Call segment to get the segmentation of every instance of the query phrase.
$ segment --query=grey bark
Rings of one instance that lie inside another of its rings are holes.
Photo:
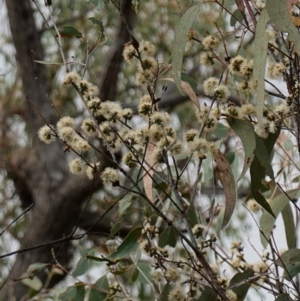
[[[23,237],[20,241],[20,249],[41,245],[69,235],[77,224],[82,209],[82,205],[89,195],[100,188],[101,184],[97,182],[92,186],[90,181],[84,177],[77,177],[70,175],[66,167],[66,158],[62,147],[59,143],[55,143],[50,146],[43,144],[36,139],[36,132],[44,123],[26,97],[30,99],[49,123],[55,124],[57,117],[46,96],[35,79],[31,63],[31,54],[35,54],[34,59],[43,60],[44,55],[40,35],[36,29],[30,0],[6,0],[10,26],[23,85],[24,99],[26,106],[26,114],[25,118],[32,137],[32,148],[22,149],[13,153],[7,167],[10,175],[20,193],[19,195],[24,206],[33,202],[36,206],[31,210],[27,228]],[[23,272],[27,270],[29,265],[37,262],[48,263],[54,261],[51,251],[52,247],[57,259],[62,265],[67,267],[72,255],[71,241],[67,241],[63,243],[34,250],[16,255],[16,259],[7,279],[6,284],[1,293],[0,300],[25,300],[29,288],[18,281],[13,281],[20,278]],[[114,101],[118,74],[122,61],[122,41],[128,41],[129,36],[119,22],[116,34],[116,40],[121,42],[112,48],[103,73],[107,79],[102,79],[99,85],[101,95]],[[35,67],[35,72],[46,93],[51,94],[51,82],[47,78],[46,69],[42,64]],[[130,23],[135,16],[131,10],[131,1],[124,1],[123,10]],[[87,215],[81,221],[83,229],[88,227]],[[41,273],[37,276],[44,282],[46,277],[46,273]],[[102,168],[107,166],[109,160],[103,160]],[[108,230],[104,226],[104,232]]]

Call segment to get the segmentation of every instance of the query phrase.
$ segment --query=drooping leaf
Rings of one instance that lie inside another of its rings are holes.
[[[34,60],[36,63],[46,65],[64,65],[64,63],[54,62],[48,62],[44,61]]]
[[[89,18],[89,20],[94,24],[98,26],[99,30],[100,34],[101,32],[101,37],[103,37],[104,39],[105,36],[103,22],[94,17]]]
[[[265,198],[262,194],[263,186],[262,181],[267,174],[271,179],[274,179],[274,175],[272,167],[270,162],[271,160],[271,155],[274,145],[276,142],[279,135],[280,131],[278,131],[273,134],[269,134],[268,138],[264,140],[255,134],[256,138],[256,147],[254,152],[255,156],[253,161],[250,167],[251,185],[251,190],[253,198],[266,210],[275,217],[269,204]]]
[[[66,291],[62,293],[58,296],[59,300],[64,301],[74,300],[76,296],[77,290],[76,286],[70,286],[72,287],[68,287]]]
[[[231,10],[232,5],[236,2],[233,0],[224,0],[223,3],[224,8],[227,8],[225,9]]]
[[[30,276],[30,275],[38,273],[41,271],[45,270],[49,265],[50,264],[42,263],[34,263],[29,266],[27,270],[26,275]]]
[[[265,87],[264,82],[266,62],[267,57],[268,41],[268,35],[266,31],[266,25],[269,19],[269,17],[266,9],[263,9],[258,20],[255,32],[254,48],[257,51],[254,51],[253,78],[254,82],[256,86],[256,90],[255,91],[256,95],[255,99],[256,99],[255,107],[256,113],[258,119],[258,123],[261,123],[263,120],[263,112],[265,93]]]
[[[139,262],[137,265],[139,270],[140,270],[137,281],[140,283],[145,284],[149,284],[149,280],[151,283],[152,279],[151,273],[151,269],[149,265],[143,262]]]
[[[24,278],[20,281],[24,284],[30,288],[35,291],[40,291],[43,286],[43,284],[41,280],[36,276],[28,278]],[[25,275],[22,275],[22,277],[25,277]]]
[[[168,300],[168,298],[170,291],[170,284],[168,283],[166,284],[165,285],[160,296],[159,301],[163,301]]]
[[[132,203],[136,198],[133,194],[129,193],[128,193],[121,199],[119,203],[118,216],[124,216],[122,215],[126,214],[127,210],[131,205]]]
[[[198,109],[200,110],[200,104],[197,96],[192,87],[189,83],[185,81],[181,81],[181,87],[189,97]],[[165,80],[169,81],[174,82],[174,79],[170,78],[166,78],[162,79]]]
[[[169,245],[174,248],[177,242],[177,234],[173,227],[167,227],[162,233],[159,238],[158,243],[159,247],[163,247],[167,245]]]
[[[109,283],[106,275],[105,275],[101,277],[96,281],[91,289],[89,296],[88,301],[92,301],[105,300],[109,291]]]
[[[76,284],[76,288],[77,288],[76,292],[76,296],[73,300],[72,298],[72,301],[81,301],[85,299],[85,285],[80,283],[78,284]]]
[[[139,274],[139,270],[135,267],[133,273],[132,272],[131,282],[134,283],[138,278]]]
[[[276,140],[272,144],[271,142],[272,148],[268,148],[268,143],[270,142],[271,136],[270,136],[265,140],[261,138],[256,135],[256,147],[254,153],[265,173],[265,175],[267,175],[272,179],[274,179],[274,175],[272,167],[270,160],[272,149],[276,141],[278,136],[276,136]]]
[[[261,241],[262,245],[266,248],[268,244],[268,241],[270,237],[270,234],[274,227],[276,220],[277,217],[282,210],[288,205],[290,200],[289,199],[284,193],[280,192],[278,195],[269,201],[269,204],[274,215],[274,216],[270,215],[267,211],[264,211],[263,215],[261,216],[260,223],[260,227],[264,235],[260,234]],[[298,190],[293,190],[286,192],[289,197],[292,198],[296,197]],[[294,232],[296,230],[293,230],[293,234]]]
[[[266,3],[266,9],[270,18],[271,22],[275,24],[278,29],[284,32],[288,32],[288,39],[295,44],[294,45],[294,46],[297,53],[300,54],[300,39],[298,30],[294,24],[293,23],[289,15],[289,4],[291,4],[287,1],[277,0],[268,0]]]
[[[197,300],[200,301],[205,301],[212,300],[216,300],[218,296],[215,290],[212,288],[208,286],[205,286],[204,290],[201,295],[201,297]]]
[[[296,227],[295,226],[293,214],[290,203],[288,203],[284,208],[281,213],[282,213],[282,216],[284,223],[286,237],[288,248],[291,249],[296,247],[296,235],[295,231]]]
[[[230,282],[229,286],[233,288],[232,289],[235,293],[237,297],[237,301],[243,301],[245,298],[251,285],[246,280],[250,278],[254,275],[254,271],[252,269],[248,269],[243,272],[240,272],[234,275]]]
[[[174,81],[180,93],[182,93],[181,82],[181,73],[183,57],[185,46],[187,39],[188,34],[196,17],[199,13],[200,5],[194,5],[185,12],[176,28],[175,33],[175,37],[172,50],[172,66]]]
[[[293,248],[283,253],[274,263],[284,269],[284,272],[283,277],[288,280],[291,281],[293,277],[300,273],[300,249]]]
[[[89,263],[87,258],[86,257],[82,257],[78,262],[76,267],[72,274],[75,277],[81,276],[82,275],[87,271],[89,267]]]
[[[129,255],[138,248],[138,240],[139,240],[142,229],[142,227],[138,227],[130,232],[125,238],[123,241],[114,252],[107,257],[107,259],[116,261],[123,258],[127,257]]]
[[[233,13],[230,19],[230,24],[232,27],[235,26],[238,21],[242,22],[243,20],[243,16],[240,10],[238,9],[236,9]]]
[[[71,26],[66,26],[68,25],[61,27],[58,31],[61,37],[66,38],[70,38],[74,37],[79,38],[83,38],[83,35],[78,30]]]
[[[238,118],[229,117],[231,118],[227,118],[227,120],[229,124],[232,129],[238,136],[241,139],[244,149],[245,156],[244,161],[244,165],[241,173],[238,179],[239,180],[243,177],[251,165],[252,162],[254,158],[254,151],[256,147],[256,141],[254,129],[252,123],[246,120],[236,119]]]
[[[218,150],[219,151],[215,153],[214,152],[213,157],[216,163],[216,174],[222,185],[224,190],[226,206],[225,207],[224,218],[222,224],[222,229],[227,225],[231,217],[235,207],[236,201],[236,189],[234,177],[231,168],[231,166],[222,153]]]
[[[288,294],[281,294],[273,301],[291,301],[291,300]]]

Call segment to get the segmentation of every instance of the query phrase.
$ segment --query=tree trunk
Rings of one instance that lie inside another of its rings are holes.
[[[35,79],[37,77],[48,95],[51,91],[51,82],[47,79],[45,66],[41,65],[35,66],[35,74],[32,67],[31,56],[35,55],[33,59],[43,60],[44,56],[41,42],[41,38],[36,29],[30,0],[6,0],[10,26],[23,85],[24,97],[26,104],[26,122],[33,138],[32,148],[24,148],[13,153],[7,167],[10,175],[14,181],[16,188],[20,191],[19,195],[24,207],[34,202],[34,208],[26,216],[29,220],[23,237],[20,241],[20,249],[33,247],[59,239],[69,235],[78,223],[81,210],[81,206],[91,193],[99,189],[101,185],[99,179],[92,187],[92,182],[84,177],[76,177],[69,174],[63,149],[59,143],[55,143],[49,146],[42,143],[36,139],[38,128],[45,124],[28,99],[36,106],[40,114],[51,124],[55,124],[57,117],[46,96]],[[62,265],[67,267],[72,257],[71,241],[66,242],[45,247],[18,254],[7,279],[5,287],[2,292],[0,300],[4,301],[11,300],[26,300],[26,295],[28,291],[28,287],[17,281],[30,265],[37,262],[46,263],[53,262],[52,248],[56,258]],[[130,39],[120,20],[116,35],[116,41],[121,41],[112,48],[103,73],[100,83],[100,95],[113,100],[115,96],[118,75],[122,61],[122,53],[123,43]],[[123,1],[123,12],[130,24],[133,20],[135,15],[131,11],[131,1]],[[37,276],[44,282],[47,274],[42,272]],[[101,167],[105,168],[109,162],[103,160]],[[83,227],[87,229],[86,218],[85,223]],[[107,231],[107,224],[104,230]]]

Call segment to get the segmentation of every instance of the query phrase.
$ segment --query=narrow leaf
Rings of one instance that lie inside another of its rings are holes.
[[[58,297],[59,300],[64,301],[74,300],[76,296],[77,290],[76,286],[70,286],[72,287],[68,287],[66,291],[60,294]]]
[[[268,39],[268,35],[266,31],[266,25],[269,19],[269,17],[266,9],[263,9],[258,20],[255,32],[254,49],[257,51],[254,51],[253,78],[254,82],[256,86],[256,105],[255,103],[256,114],[258,119],[258,123],[261,123],[263,120],[263,112],[265,93],[265,87],[264,82],[266,61],[267,57]]]
[[[287,242],[288,248],[291,249],[296,247],[296,238],[295,231],[296,227],[295,226],[293,214],[290,203],[288,203],[284,208],[282,211],[282,217],[284,222],[286,238]]]
[[[37,63],[47,65],[63,65],[63,63],[55,62],[47,62],[45,61],[33,60]]]
[[[81,276],[82,275],[88,270],[89,266],[88,259],[86,257],[82,257],[78,262],[76,267],[72,274],[75,277]]]
[[[172,53],[173,54],[172,59],[172,66],[174,81],[180,93],[182,93],[181,82],[181,73],[183,57],[187,36],[194,21],[199,12],[200,5],[194,5],[187,10],[182,17],[177,27],[176,26],[175,37]]]
[[[293,280],[290,278],[295,276],[300,273],[300,249],[298,249],[294,248],[287,251],[282,254],[275,262],[275,264],[279,266],[285,270],[283,277],[288,280]]]
[[[41,263],[33,263],[35,264],[31,264],[28,268],[26,274],[27,275],[29,276],[30,275],[38,273],[43,270],[45,270],[45,268],[49,266],[49,264]]]
[[[229,287],[231,287],[233,286],[232,290],[234,291],[237,297],[237,301],[243,301],[245,298],[251,285],[251,283],[249,283],[248,284],[247,279],[251,278],[254,274],[254,272],[252,269],[248,269],[243,272],[236,273],[233,277],[230,282]]]
[[[173,227],[167,227],[162,233],[159,238],[158,243],[159,247],[163,247],[167,245],[169,245],[174,248],[177,242],[177,235]]]
[[[138,240],[139,240],[142,229],[142,227],[138,227],[130,232],[125,238],[121,244],[118,247],[115,252],[114,252],[107,257],[107,259],[112,260],[117,260],[125,257],[129,255],[138,248]]]
[[[74,27],[70,26],[64,26],[60,28],[59,27],[58,33],[59,31],[60,36],[64,38],[70,38],[74,37],[79,38],[83,38],[83,35],[77,30]]]
[[[89,18],[89,20],[94,24],[98,26],[99,30],[99,33],[100,31],[102,37],[105,37],[103,22],[99,20],[94,17]]]
[[[256,147],[256,141],[254,129],[252,123],[248,121],[230,117],[231,118],[227,118],[227,120],[229,124],[232,129],[237,135],[241,140],[244,148],[244,152],[245,156],[244,161],[244,165],[241,173],[238,179],[238,181],[243,178],[243,177],[251,165],[252,162],[254,158],[254,151]]]
[[[291,301],[290,296],[289,298],[289,294],[281,294],[273,301]]]
[[[88,301],[93,301],[106,300],[107,295],[109,291],[109,285],[108,280],[106,275],[104,275],[95,282],[90,292]]]
[[[270,18],[271,22],[275,24],[278,29],[284,32],[288,32],[288,39],[295,44],[294,45],[294,46],[297,53],[300,54],[300,39],[298,30],[293,23],[289,15],[289,3],[288,1],[278,0],[268,0],[266,3],[266,9]]]
[[[126,214],[127,213],[127,209],[130,208],[130,207],[132,203],[136,198],[133,194],[129,193],[127,195],[121,199],[119,203],[118,216],[122,216]]]
[[[168,297],[170,293],[170,284],[168,283],[166,284],[165,285],[160,296],[159,301],[163,301],[168,300]]]
[[[72,300],[75,301],[81,301],[85,299],[85,288],[84,284],[80,283],[76,285],[77,290],[76,291],[76,297]]]
[[[236,201],[236,190],[234,177],[229,163],[221,152],[218,149],[218,152],[213,155],[214,159],[216,163],[216,174],[222,185],[224,190],[226,204],[225,208],[224,217],[222,224],[222,229],[227,225],[231,217],[235,207]]]
[[[270,206],[274,216],[270,215],[267,211],[264,211],[263,215],[261,216],[260,223],[260,228],[264,234],[264,235],[260,234],[261,242],[265,249],[267,247],[269,238],[270,238],[270,234],[274,227],[276,220],[276,219],[279,214],[289,203],[289,199],[284,193],[280,192],[281,193],[269,201]],[[287,195],[291,198],[293,198],[297,196],[298,190],[292,190],[287,192]]]
[[[40,279],[36,276],[32,277],[34,278],[25,278],[21,280],[21,282],[30,288],[35,291],[39,291],[43,286],[43,284]],[[23,275],[22,277],[24,277]]]
[[[255,156],[250,168],[251,184],[251,189],[252,195],[257,202],[266,210],[275,217],[269,204],[264,197],[261,192],[263,190],[263,186],[262,181],[267,174],[271,179],[275,179],[274,178],[273,170],[270,162],[271,158],[271,154],[278,137],[281,131],[277,131],[277,133],[269,134],[268,138],[264,140],[256,135],[256,147],[254,152]]]
[[[230,19],[230,24],[233,28],[236,24],[238,20],[239,21],[242,22],[243,20],[243,16],[240,10],[238,9],[236,9],[233,13]]]
[[[217,300],[217,298],[218,296],[215,290],[209,286],[204,286],[204,290],[201,295],[201,297],[197,300],[200,301]]]

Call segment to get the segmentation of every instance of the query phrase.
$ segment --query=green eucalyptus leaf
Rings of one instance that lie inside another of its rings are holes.
[[[208,286],[205,286],[205,288],[201,295],[201,297],[196,301],[204,301],[213,300],[217,300],[218,295],[217,295],[216,291],[212,288]]]
[[[172,60],[172,66],[174,81],[177,87],[181,94],[183,93],[181,86],[181,75],[183,56],[188,34],[192,26],[195,19],[198,14],[200,9],[200,5],[194,5],[185,12],[176,28],[175,33],[175,39],[173,44],[172,55],[173,53]]]
[[[74,37],[79,38],[83,38],[83,35],[78,30],[71,26],[64,26],[60,28],[59,27],[58,33],[59,31],[60,36],[64,38],[70,38]]]
[[[135,267],[133,272],[132,275],[131,280],[133,284],[138,278],[139,274],[139,270]]]
[[[282,213],[282,217],[284,222],[285,231],[287,243],[289,249],[296,248],[296,236],[295,229],[296,229],[295,225],[294,218],[290,203],[288,203],[284,208],[281,213]]]
[[[291,301],[291,300],[288,294],[281,294],[273,301]]]
[[[74,299],[71,301],[81,301],[85,299],[85,284],[80,284],[82,283],[76,285],[77,290],[76,291],[76,295]]]
[[[139,237],[140,239],[141,232],[143,228],[142,227],[138,227],[130,232],[125,238],[123,241],[114,252],[107,257],[107,259],[114,261],[118,261],[118,260],[126,257],[132,253],[133,252],[137,250],[139,244],[138,243]]]
[[[163,301],[168,300],[168,297],[170,293],[170,285],[168,282],[163,288],[162,292],[160,296],[159,301]]]
[[[89,20],[94,24],[98,26],[99,30],[99,33],[100,31],[102,37],[105,37],[103,22],[94,17],[89,18]]]
[[[106,275],[105,275],[101,277],[96,281],[91,289],[89,296],[88,301],[93,301],[106,300],[109,290],[109,283]]]
[[[78,262],[76,267],[72,274],[75,277],[81,276],[82,275],[87,271],[89,267],[89,263],[87,258],[86,257],[82,257]]]
[[[291,199],[295,197],[297,195],[298,191],[299,190],[293,190],[286,192],[287,193],[285,194],[281,192],[279,194],[269,201],[269,204],[274,215],[274,216],[270,215],[267,211],[264,211],[263,215],[261,216],[260,223],[260,228],[262,232],[260,235],[261,242],[262,244],[265,248],[267,247],[270,236],[275,224],[277,216],[281,213],[284,208],[288,205],[290,201],[286,194],[291,198]],[[296,230],[292,230],[295,235],[294,231]]]
[[[58,296],[59,300],[64,301],[74,300],[76,298],[77,292],[77,287],[75,286],[70,286],[72,287],[68,287],[66,291],[62,293]]]
[[[54,62],[49,62],[43,61],[35,60],[33,61],[39,64],[48,65],[64,65],[64,63]]]
[[[252,269],[248,269],[243,272],[239,272],[234,275],[230,282],[229,287],[232,287],[232,289],[235,293],[237,297],[237,301],[243,301],[245,298],[251,285],[246,280],[254,276],[254,272]]]
[[[230,19],[230,24],[232,27],[235,26],[238,21],[242,22],[243,20],[243,16],[240,10],[238,9],[236,9],[233,13]]]
[[[283,277],[288,280],[292,282],[292,278],[300,273],[300,249],[293,248],[283,253],[274,263],[284,269],[284,272]]]
[[[288,5],[287,1],[279,0],[267,0],[266,5],[266,9],[270,18],[270,21],[275,24],[278,29],[284,32],[288,32],[288,39],[295,44],[294,45],[294,46],[297,53],[300,54],[300,39],[299,32],[295,25],[293,23],[290,17],[287,4]]]
[[[43,284],[41,280],[36,276],[28,278],[24,278],[20,281],[31,289],[35,291],[40,291],[43,286]],[[22,277],[27,277],[24,275],[22,275]]]
[[[41,271],[46,269],[49,265],[50,264],[40,263],[33,263],[35,264],[31,264],[28,268],[26,274],[26,275],[30,276],[28,275],[39,273]]]
[[[241,140],[244,148],[244,151],[245,155],[243,168],[238,180],[242,179],[245,174],[249,168],[250,167],[255,155],[254,156],[254,151],[256,147],[256,141],[254,129],[252,124],[248,121],[231,117],[227,119],[227,120],[231,128],[237,135]]]
[[[257,49],[257,51],[254,51],[253,66],[253,79],[255,83],[256,87],[256,100],[255,109],[259,124],[263,121],[263,113],[265,94],[265,87],[264,83],[265,71],[267,55],[268,43],[269,39],[266,30],[266,25],[269,19],[269,17],[266,8],[261,13],[256,26],[255,32],[254,49]]]
[[[170,245],[171,247],[175,247],[177,242],[177,234],[173,227],[167,227],[162,233],[159,238],[158,243],[159,247],[163,247],[167,245]]]
[[[127,213],[127,209],[132,205],[132,203],[136,198],[132,193],[128,193],[120,200],[118,204],[119,206],[118,212],[118,216],[123,216]]]

